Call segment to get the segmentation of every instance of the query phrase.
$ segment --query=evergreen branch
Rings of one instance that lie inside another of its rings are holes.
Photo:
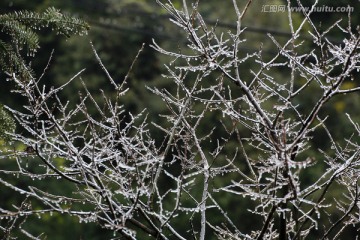
[[[72,35],[82,35],[87,33],[89,26],[86,22],[78,18],[77,18],[63,14],[52,6],[41,13],[32,12],[26,10],[0,15],[0,31],[6,34],[6,39],[0,39],[0,66],[1,70],[18,75],[21,79],[28,80],[33,77],[33,72],[32,70],[23,58],[24,50],[25,49],[27,55],[34,56],[34,55],[39,47],[39,38],[35,31],[45,28],[50,28],[58,34],[64,35],[69,38]]]

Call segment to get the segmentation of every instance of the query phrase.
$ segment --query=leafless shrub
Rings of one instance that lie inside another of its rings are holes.
[[[19,175],[35,180],[22,187],[0,178],[1,183],[26,197],[22,205],[15,211],[1,209],[1,215],[14,220],[21,216],[54,212],[76,216],[83,222],[95,222],[132,240],[142,231],[157,239],[208,239],[213,236],[222,239],[303,239],[320,230],[324,239],[341,236],[343,229],[359,223],[359,209],[358,170],[360,162],[359,127],[350,115],[346,115],[353,127],[353,138],[336,140],[327,127],[326,119],[318,114],[332,97],[360,91],[360,86],[344,90],[341,86],[360,70],[359,34],[349,27],[345,29],[336,24],[332,28],[340,28],[345,36],[342,43],[332,43],[326,36],[331,29],[320,32],[310,18],[311,12],[303,12],[303,22],[296,28],[291,20],[291,10],[289,14],[292,37],[283,44],[269,33],[269,37],[278,51],[270,60],[264,60],[262,49],[250,54],[242,54],[239,50],[244,41],[242,19],[251,1],[241,10],[233,0],[237,20],[237,32],[218,35],[213,28],[207,26],[195,4],[190,12],[184,0],[183,10],[176,9],[170,0],[166,3],[157,2],[171,15],[171,21],[186,33],[190,54],[165,50],[154,42],[152,48],[175,59],[166,66],[168,72],[165,78],[173,83],[174,89],[149,89],[168,106],[168,115],[164,116],[166,124],[153,122],[145,117],[145,113],[123,120],[126,111],[117,99],[127,90],[113,81],[95,51],[95,54],[118,95],[115,100],[103,95],[105,106],[99,106],[84,84],[85,94],[78,105],[72,109],[57,96],[64,86],[53,88],[39,86],[39,80],[21,81],[14,74],[12,78],[17,84],[19,93],[29,100],[24,112],[9,109],[27,134],[16,134],[12,137],[30,147],[27,152],[3,154],[3,158],[11,155],[17,160],[17,169],[13,171],[1,170],[2,175]],[[320,159],[306,153],[311,146],[310,138],[320,129],[326,132],[333,151],[323,153]],[[36,180],[44,181],[54,178],[74,184],[75,191],[71,196],[59,194],[53,189],[42,189],[36,186]],[[258,220],[253,229],[242,229],[232,214],[233,207],[246,209]],[[298,41],[305,24],[310,24],[314,47],[308,52],[302,49],[303,43]],[[321,176],[309,184],[302,184],[303,174],[317,164],[323,164]],[[301,100],[307,97],[308,89],[315,86],[318,101],[312,106],[300,107]],[[157,146],[149,133],[149,122],[164,132],[163,142]],[[328,212],[334,205],[342,215],[332,222],[328,220]],[[289,72],[288,79],[279,79],[271,75],[273,69]],[[240,202],[246,199],[253,204],[237,206],[222,203],[225,196],[232,202]],[[335,184],[343,194],[334,200],[329,189]],[[92,118],[87,109],[88,103],[96,107],[99,119]],[[39,165],[37,172],[29,171],[27,158]],[[40,210],[31,208],[31,198],[43,203]],[[255,68],[243,70],[241,66],[250,61]],[[215,114],[217,122],[210,126],[207,118]],[[56,118],[53,111],[60,113]]]

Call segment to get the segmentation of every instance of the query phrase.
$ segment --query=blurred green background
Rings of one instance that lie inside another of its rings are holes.
[[[145,47],[129,76],[127,84],[131,91],[122,99],[127,110],[133,113],[137,113],[146,108],[152,121],[158,123],[163,121],[158,115],[167,111],[160,98],[147,91],[146,86],[164,87],[171,91],[172,83],[160,75],[165,72],[164,64],[172,60],[159,54],[149,47],[153,39],[166,49],[176,51],[185,47],[185,38],[179,29],[168,21],[169,16],[155,1],[143,0],[19,0],[0,0],[0,14],[20,10],[43,11],[51,5],[66,13],[80,17],[87,21],[92,26],[88,36],[66,38],[45,30],[40,33],[40,42],[41,48],[32,62],[32,66],[39,77],[49,60],[51,51],[54,50],[51,65],[43,79],[45,84],[58,86],[65,82],[82,69],[87,68],[82,76],[90,91],[95,93],[102,89],[108,94],[114,94],[91,50],[90,41],[92,41],[100,56],[115,81],[122,82],[138,50],[145,42]],[[244,26],[248,27],[244,36],[249,40],[240,46],[244,54],[254,52],[262,43],[264,51],[269,58],[278,51],[265,33],[269,32],[281,42],[287,40],[289,31],[286,13],[270,13],[260,11],[264,5],[285,4],[283,0],[260,0],[254,1],[244,20]],[[94,224],[78,224],[78,219],[56,215],[50,216],[34,217],[23,226],[35,235],[43,234],[48,239],[110,239],[114,233],[100,228]],[[357,93],[343,98],[334,98],[321,113],[322,116],[329,115],[328,126],[335,137],[341,139],[352,136],[353,130],[344,113],[350,113],[358,123],[360,119],[360,101]],[[232,5],[232,0],[209,0],[201,1],[199,10],[210,25],[217,22],[217,32],[235,31],[235,15]],[[254,229],[259,219],[246,210],[252,203],[246,199],[234,199],[224,193],[221,204],[232,208],[231,215],[241,230]],[[6,76],[1,72],[0,103],[20,110],[25,100],[20,98],[10,91],[14,87],[11,82],[5,80]],[[326,135],[325,131],[317,131],[311,141],[312,145],[306,154],[321,159],[318,149],[331,153],[329,141],[324,141]],[[347,24],[347,13],[318,13],[313,16],[313,20],[322,30],[326,29],[341,17],[345,20],[341,24]],[[14,195],[8,188],[0,185],[0,207],[11,209],[13,204],[22,202],[23,196]],[[61,96],[74,104],[79,100],[78,92],[82,90],[80,81],[74,81],[71,86],[64,89]],[[318,178],[324,165],[320,162],[306,171],[302,177],[304,186]],[[307,107],[313,105],[318,99],[319,88],[311,87],[307,98],[299,103],[304,111],[310,111]],[[46,184],[48,188],[58,188],[69,192],[74,191],[65,182],[56,181]],[[353,1],[352,26],[358,26],[360,3]],[[320,1],[319,5],[334,6],[347,6],[348,1],[327,1]],[[340,31],[333,31],[329,35],[334,42],[341,42],[345,35]],[[289,73],[274,70],[271,74],[283,80],[287,79]],[[14,167],[14,162],[1,159],[0,164],[1,169]],[[152,128],[153,136],[161,142],[162,133]],[[207,117],[210,125],[217,120],[217,113]],[[306,41],[303,46],[305,51],[313,46],[311,41]],[[332,195],[341,194],[341,189],[332,189]],[[190,224],[185,220],[179,219],[176,224]],[[309,40],[310,35],[304,31],[303,40]],[[294,14],[294,22],[300,21],[301,16]],[[173,1],[180,9],[182,0]],[[255,67],[249,61],[244,69]],[[6,220],[0,220],[3,227],[7,224]],[[306,5],[310,5],[313,1],[302,1]],[[360,83],[348,82],[348,87]],[[17,184],[26,184],[26,180],[20,180]],[[209,145],[209,152],[216,146]],[[349,238],[355,233],[349,230]],[[238,1],[241,6],[247,1]],[[213,220],[218,217],[214,213]],[[99,94],[96,98],[101,101]],[[188,1],[189,7],[192,1]]]

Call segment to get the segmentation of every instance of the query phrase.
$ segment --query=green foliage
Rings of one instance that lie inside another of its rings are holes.
[[[0,29],[3,33],[0,37],[0,58],[2,70],[12,73],[21,74],[30,72],[27,77],[34,76],[31,69],[25,62],[23,57],[27,55],[33,55],[39,47],[39,40],[35,30],[48,27],[59,33],[69,37],[72,33],[81,34],[81,32],[70,32],[78,26],[75,24],[66,29],[57,29],[56,22],[50,21],[46,22],[46,11],[42,14],[30,12],[17,12],[22,20],[16,20],[16,14],[11,14],[13,19],[11,23],[18,28],[11,29],[3,21],[3,17],[8,14],[0,15]],[[101,79],[96,62],[92,61],[93,55],[82,39],[74,38],[70,41],[54,44],[58,39],[52,41],[44,49],[51,49],[56,48],[56,53],[65,52],[62,56],[54,58],[55,63],[44,78],[45,81],[55,81],[57,85],[70,78],[75,73],[84,67],[87,69],[83,76],[90,90],[106,89],[105,83]],[[124,77],[133,58],[133,54],[137,51],[142,42],[150,42],[145,38],[127,31],[123,32],[112,30],[109,26],[106,30],[98,28],[93,31],[91,37],[105,64],[116,80],[121,81]],[[118,1],[106,0],[97,2],[87,1],[43,1],[42,9],[47,8],[49,2],[62,9],[68,7],[67,11],[84,11],[85,2],[88,9],[90,5],[97,10],[89,13],[89,20],[95,20],[97,15],[109,17],[110,13],[115,13],[110,18],[119,26],[139,25],[140,14],[133,13],[141,7],[147,11],[151,3],[143,0],[137,5],[135,0]],[[142,108],[141,104],[147,104],[151,110],[150,114],[156,115],[156,111],[162,107],[158,99],[147,97],[146,92],[138,90],[145,80],[147,85],[168,86],[169,83],[158,77],[158,61],[149,50],[146,56],[143,52],[140,57],[144,56],[143,64],[136,64],[128,82],[131,89],[126,97],[126,102],[131,102],[131,107],[126,109]],[[259,26],[284,31],[289,29],[284,25],[287,16],[281,13],[260,13],[262,4],[281,4],[280,1],[253,1],[252,5],[258,7],[249,9],[244,19],[244,26]],[[206,12],[205,16],[209,19],[220,19],[220,22],[233,23],[235,15],[231,11],[232,1],[223,1],[219,9],[218,1],[210,0],[201,2],[201,12]],[[248,40],[244,51],[244,55],[252,48],[256,48],[259,42],[263,42],[264,52],[269,51],[274,47],[266,36],[249,31],[246,35]],[[153,20],[147,20],[143,29],[148,30],[154,25],[163,27],[171,32],[172,40],[162,43],[169,49],[181,49],[178,36],[180,33],[173,31],[173,25],[168,23],[155,24]],[[333,101],[336,112],[332,111],[332,103],[327,107],[325,113],[337,114],[342,111],[356,111],[359,100],[353,101],[348,96],[346,101]],[[31,225],[40,229],[39,232],[51,230],[54,235],[59,235],[59,239],[74,238],[77,234],[64,223],[58,223],[58,229],[67,229],[68,235],[62,234],[57,234],[53,227],[43,225],[39,222]],[[324,136],[316,136],[312,142],[312,147],[307,153],[304,159],[309,155],[318,160],[315,149],[319,148],[328,151],[328,143],[324,143]],[[240,221],[245,217],[251,225],[262,223],[251,216],[246,215],[245,207],[239,207],[230,212],[235,216],[240,216],[237,223],[243,227],[248,227]],[[339,14],[318,13],[313,16],[316,21],[322,23],[323,28],[334,23]],[[302,177],[305,185],[312,179],[317,179],[321,171],[322,166],[315,166],[306,174]],[[331,131],[342,133],[347,127],[343,118],[332,124]],[[43,68],[44,64],[48,59],[48,54],[39,54],[39,58],[34,59],[33,66],[36,73],[36,67]],[[4,124],[7,115],[4,110],[0,110],[0,122],[4,127],[0,126],[0,139],[5,131],[9,131],[9,125]],[[316,100],[314,92],[316,89],[310,88],[307,101],[297,103],[307,108]],[[227,195],[223,195],[222,206],[248,206],[248,203],[232,203]],[[111,2],[107,12],[101,13],[97,4]],[[279,79],[287,79],[290,72],[279,72],[274,75]],[[69,99],[78,98],[71,87],[64,98]],[[68,189],[68,185],[57,181],[53,187]],[[122,19],[120,14],[125,14],[127,10],[133,10],[126,19]],[[299,14],[293,13],[295,25],[300,22]],[[63,15],[59,12],[53,14],[54,19],[58,18],[60,22]],[[232,141],[228,149],[237,149],[236,141]],[[216,123],[218,118],[209,117],[209,125]],[[24,14],[43,16],[43,20],[39,17],[32,17],[26,18]],[[15,199],[3,195],[4,201],[14,203],[9,199]],[[181,8],[182,0],[177,0],[175,6]],[[184,217],[178,224],[189,224]],[[30,6],[35,4],[31,1],[23,1]],[[318,4],[330,4],[330,1],[322,1]],[[91,227],[81,231],[89,234],[88,229],[94,229]],[[189,9],[194,1],[188,0]],[[75,228],[75,224],[69,224],[70,221],[63,221]],[[242,2],[236,1],[241,5],[245,5],[247,1]],[[157,13],[165,13],[165,11],[157,9]],[[223,132],[219,132],[217,136],[222,136]],[[75,8],[83,3],[80,9]],[[251,156],[256,158],[255,151]],[[251,67],[243,67],[244,71]],[[163,188],[167,187],[165,180]],[[62,21],[65,25],[70,22]],[[87,25],[83,27],[86,32]],[[57,222],[61,220],[56,216]],[[341,189],[335,190],[340,193]],[[137,65],[140,70],[136,69]]]
[[[33,77],[33,72],[24,59],[23,55],[33,56],[39,48],[39,40],[35,31],[45,28],[50,28],[58,34],[64,35],[68,37],[71,35],[79,35],[86,34],[89,27],[83,20],[62,14],[60,11],[54,8],[50,7],[42,13],[38,13],[29,11],[17,11],[17,12],[0,15],[0,31],[5,34],[0,37],[0,66],[2,70],[12,74],[14,73],[24,80]]]
[[[7,137],[6,132],[14,132],[16,126],[14,121],[11,117],[3,108],[4,107],[0,105],[0,139],[3,139],[8,140],[8,135]]]
[[[29,11],[18,11],[0,15],[0,31],[3,33],[0,36],[0,70],[11,76],[14,74],[19,80],[27,82],[34,77],[34,73],[26,58],[33,56],[40,47],[39,44],[39,38],[36,31],[46,28],[50,28],[58,34],[64,35],[68,37],[71,35],[81,35],[86,34],[89,27],[87,23],[80,19],[62,14],[60,11],[52,7],[50,7],[42,13],[38,13]],[[14,131],[15,127],[15,123],[7,113],[0,107],[0,139],[6,139],[5,134],[6,131]]]

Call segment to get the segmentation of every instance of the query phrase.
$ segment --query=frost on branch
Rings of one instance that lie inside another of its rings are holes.
[[[197,207],[192,211],[200,214],[200,239],[206,239],[207,234],[215,234],[222,239],[300,239],[308,237],[317,232],[322,232],[325,238],[336,235],[340,236],[344,230],[359,222],[357,215],[358,187],[358,174],[360,151],[358,140],[358,124],[349,118],[354,128],[354,134],[349,138],[335,139],[327,125],[328,116],[320,113],[332,98],[360,90],[358,83],[353,84],[351,88],[343,89],[344,83],[353,81],[353,76],[359,71],[359,31],[351,28],[350,24],[345,28],[338,22],[321,33],[311,20],[311,12],[303,12],[303,21],[299,24],[289,23],[292,35],[288,41],[281,42],[269,33],[268,37],[278,51],[270,59],[259,45],[259,51],[244,53],[241,48],[245,41],[242,20],[248,6],[241,10],[233,0],[237,20],[236,32],[217,34],[220,30],[208,26],[195,5],[191,12],[178,10],[168,1],[162,5],[169,13],[173,22],[187,34],[187,45],[191,51],[174,52],[164,49],[154,41],[153,48],[175,60],[168,65],[168,77],[177,85],[176,91],[151,89],[167,103],[171,114],[165,118],[174,126],[167,133],[172,142],[176,143],[176,155],[182,165],[182,175],[201,182],[201,194],[192,196]],[[242,230],[240,225],[235,224],[236,218],[230,218],[231,206],[222,204],[224,196],[240,203],[244,197],[255,205],[243,206],[259,219],[251,230]],[[311,140],[320,131],[327,133],[326,141],[332,145],[333,151],[327,153],[312,146]],[[311,26],[312,48],[308,52],[301,37],[305,25]],[[342,42],[334,42],[328,39],[327,34],[337,28],[345,34]],[[323,166],[322,172],[314,182],[306,183],[305,176],[318,166]],[[342,187],[343,199],[334,199],[330,190],[333,185]],[[334,205],[341,217],[336,222],[329,222],[327,216],[330,211],[334,212]],[[301,106],[309,94],[313,94],[317,100],[312,106]],[[184,186],[182,191],[190,196],[192,191]],[[317,151],[322,157],[312,157],[312,151]],[[282,78],[275,74],[276,70],[285,73]],[[210,218],[214,215],[221,216],[221,220]],[[215,121],[208,127],[209,119]],[[290,10],[288,19],[293,19]]]
[[[125,226],[127,221],[137,222],[134,218],[134,212],[145,206],[150,197],[153,186],[152,180],[159,158],[157,151],[146,127],[146,117],[144,112],[135,116],[125,112],[123,106],[119,104],[121,95],[128,91],[121,85],[115,87],[116,95],[115,100],[103,94],[103,106],[99,105],[83,83],[85,94],[80,94],[80,101],[71,109],[70,103],[60,100],[58,93],[72,81],[82,81],[80,75],[81,71],[65,84],[57,88],[40,85],[39,80],[33,79],[29,82],[21,82],[16,75],[11,76],[18,88],[17,92],[28,100],[28,104],[23,112],[13,109],[8,109],[25,132],[13,135],[13,140],[23,143],[28,148],[23,152],[16,152],[10,151],[2,156],[3,160],[9,158],[17,162],[17,168],[11,171],[1,170],[3,175],[15,176],[29,180],[27,187],[19,188],[10,182],[6,182],[6,178],[0,180],[6,186],[26,197],[24,202],[35,202],[40,205],[41,210],[29,208],[25,210],[7,211],[1,209],[1,215],[15,219],[21,216],[34,214],[59,213],[77,216],[81,222],[97,222],[104,227],[130,236],[134,235],[133,231],[127,230]],[[37,181],[47,182],[58,181],[67,181],[74,185],[73,193],[66,195],[58,194],[59,189],[38,188]],[[88,106],[94,106],[97,110],[96,117],[89,115]]]
[[[149,87],[154,96],[161,99],[168,109],[161,122],[146,118],[146,111],[134,117],[119,104],[119,97],[127,91],[112,79],[99,57],[95,55],[117,93],[115,100],[103,95],[104,105],[100,106],[83,84],[85,91],[76,107],[60,100],[57,94],[66,84],[58,88],[42,87],[36,78],[25,84],[12,75],[20,92],[29,102],[24,111],[9,109],[27,134],[13,134],[14,139],[30,147],[31,151],[9,153],[18,163],[15,171],[1,170],[7,176],[14,174],[33,179],[27,186],[21,188],[2,178],[1,183],[25,196],[24,207],[19,206],[16,211],[1,210],[2,215],[14,220],[20,215],[42,214],[54,212],[76,216],[83,222],[93,221],[104,227],[130,239],[145,233],[156,239],[209,239],[215,236],[219,239],[304,239],[322,235],[323,239],[339,237],[359,221],[358,202],[359,198],[358,183],[360,162],[359,129],[355,116],[344,114],[353,132],[350,137],[334,135],[328,124],[333,116],[327,116],[323,111],[334,97],[342,98],[360,90],[358,82],[345,89],[344,84],[353,82],[359,68],[359,31],[337,24],[321,32],[311,20],[311,12],[303,12],[303,21],[297,24],[292,23],[292,12],[288,12],[291,36],[286,42],[267,34],[276,52],[266,57],[261,45],[256,51],[246,53],[240,50],[245,41],[242,20],[251,2],[241,10],[234,0],[234,13],[237,17],[236,30],[221,34],[216,27],[208,26],[201,14],[199,2],[189,9],[184,0],[182,10],[176,8],[170,1],[158,2],[171,16],[170,20],[186,34],[188,50],[182,51],[165,50],[154,40],[152,48],[173,59],[166,67],[167,73],[162,77],[171,83],[169,88]],[[35,186],[36,180],[55,179],[72,183],[74,188],[73,194],[65,195]],[[312,140],[320,133],[330,147],[326,151],[313,146]],[[344,38],[340,43],[330,40],[326,35],[335,29],[343,30]],[[164,132],[159,142],[155,143],[149,130],[153,126]],[[301,37],[306,24],[310,27],[311,43],[306,43]],[[26,202],[35,200],[42,204],[41,210],[32,209]],[[245,228],[241,220],[249,216],[257,223]],[[36,172],[29,170],[26,159],[40,166]],[[88,105],[96,106],[97,115],[89,115]],[[317,101],[308,103],[309,93]],[[71,81],[80,78],[76,75]]]

